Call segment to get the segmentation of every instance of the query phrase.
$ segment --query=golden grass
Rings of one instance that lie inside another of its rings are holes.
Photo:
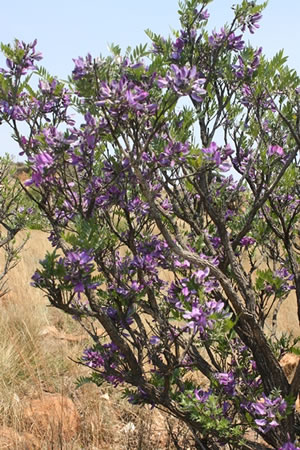
[[[90,383],[75,391],[76,378],[87,374],[89,370],[71,361],[79,358],[84,348],[90,344],[88,339],[82,339],[84,332],[78,323],[58,310],[47,307],[47,300],[43,298],[43,294],[29,285],[31,276],[49,246],[44,234],[36,230],[22,254],[20,263],[9,275],[10,292],[0,300],[0,427],[8,427],[20,433],[32,432],[32,426],[28,426],[23,414],[24,406],[30,399],[38,398],[46,393],[57,393],[72,399],[80,415],[80,428],[75,438],[68,442],[63,442],[63,437],[40,436],[39,449],[90,450],[131,450],[174,449],[169,432],[166,427],[164,414],[156,410],[133,406],[121,397],[121,392],[106,386],[98,388]],[[22,449],[20,442],[12,437],[14,443],[2,448],[0,438],[0,448]],[[180,436],[187,444],[182,443],[182,449],[189,448],[185,430],[181,427]],[[175,434],[180,432],[180,425],[175,421],[170,421]],[[58,330],[57,335],[45,332],[50,328]]]
[[[67,443],[58,439],[54,442],[48,435],[40,442],[41,448],[66,449],[104,449],[137,449],[172,448],[164,423],[164,416],[160,413],[149,409],[131,406],[127,401],[122,399],[120,393],[109,387],[98,388],[90,384],[75,391],[75,383],[78,376],[86,373],[86,369],[74,363],[70,358],[77,359],[88,342],[72,342],[41,334],[50,323],[63,329],[66,335],[71,332],[73,337],[79,336],[82,332],[78,324],[57,311],[47,309],[44,301],[36,302],[21,302],[17,301],[1,305],[0,326],[1,335],[0,346],[0,426],[10,427],[19,432],[31,432],[23,418],[23,405],[28,399],[37,398],[45,392],[59,393],[72,399],[81,417],[80,430],[76,438]],[[16,441],[15,446],[7,448],[19,448]]]

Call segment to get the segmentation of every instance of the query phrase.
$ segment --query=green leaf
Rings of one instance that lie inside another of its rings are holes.
[[[292,347],[291,349],[290,347],[290,352],[291,352],[296,355],[299,356],[300,356],[300,347]]]
[[[79,389],[80,388],[84,385],[88,383],[89,383],[93,382],[92,377],[82,377],[84,376],[80,377],[76,380],[75,387],[75,389]]]

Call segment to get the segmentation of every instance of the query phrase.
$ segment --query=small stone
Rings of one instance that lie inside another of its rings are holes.
[[[35,431],[36,434],[44,438],[49,436],[54,440],[61,438],[66,442],[70,441],[76,437],[79,431],[80,423],[80,419],[79,414],[73,402],[70,398],[58,394],[54,395],[44,395],[40,398],[31,400],[27,402],[23,412],[25,421],[30,425],[31,429]]]

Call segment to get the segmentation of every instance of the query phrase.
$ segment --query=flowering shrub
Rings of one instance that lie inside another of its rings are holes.
[[[232,23],[223,27],[220,32],[207,30],[209,0],[184,0],[180,5],[181,30],[172,38],[165,39],[148,31],[153,47],[140,46],[123,57],[118,47],[112,47],[112,56],[104,59],[78,58],[68,86],[52,77],[36,65],[42,56],[35,51],[36,43],[1,46],[8,64],[0,73],[0,119],[10,124],[31,170],[31,177],[23,188],[49,221],[53,248],[33,277],[33,284],[45,292],[51,304],[77,319],[94,340],[94,344],[84,351],[81,360],[93,373],[87,378],[98,385],[105,382],[119,387],[131,403],[161,407],[187,424],[193,433],[196,449],[249,448],[245,432],[255,430],[274,448],[294,448],[298,420],[293,407],[299,391],[299,366],[293,380],[289,383],[279,363],[280,356],[288,351],[297,351],[292,339],[282,339],[276,328],[278,310],[292,289],[296,294],[300,320],[299,243],[297,233],[300,212],[298,157],[300,142],[299,77],[285,66],[285,59],[281,51],[269,62],[261,51],[245,44],[247,30],[253,33],[258,28],[263,6],[246,0],[235,6]],[[75,107],[82,117],[81,125],[75,126],[70,107]],[[19,122],[27,122],[29,133],[24,137],[19,130]],[[36,91],[29,84],[31,73],[39,78]],[[96,324],[102,328],[103,334],[96,333]]]

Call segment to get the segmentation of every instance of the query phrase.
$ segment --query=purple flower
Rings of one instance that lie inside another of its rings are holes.
[[[242,39],[242,35],[237,36],[232,32],[228,34],[228,31],[227,31],[223,28],[222,27],[220,33],[213,31],[212,35],[208,38],[209,43],[213,48],[217,48],[225,44],[228,48],[230,50],[238,51],[243,50],[244,46],[244,42]]]
[[[102,82],[100,86],[98,100],[95,105],[101,107],[106,106],[112,116],[117,117],[123,121],[128,120],[128,112],[133,110],[137,114],[145,113],[150,114],[155,114],[157,110],[157,105],[151,102],[149,93],[141,86],[135,84],[124,75],[120,80],[114,80],[110,83]]]
[[[258,13],[254,13],[256,14],[251,15],[247,20],[243,22],[241,29],[244,32],[246,28],[247,26],[249,30],[252,35],[260,26],[258,23],[258,22],[262,17],[262,15]]]
[[[235,394],[235,386],[236,384],[234,376],[232,372],[224,372],[222,373],[218,373],[214,375],[215,377],[223,388],[225,392],[229,395],[234,396]]]
[[[119,367],[120,363],[120,360],[124,359],[124,357],[120,352],[119,348],[112,342],[107,344],[102,345],[98,345],[93,348],[89,348],[84,350],[82,358],[83,361],[87,366],[97,370],[106,381],[110,383],[115,387],[124,382],[122,371]]]
[[[296,446],[296,445],[289,441],[290,442],[285,443],[283,446],[278,449],[279,450],[300,450],[300,447]]]
[[[166,197],[161,204],[161,206],[164,210],[168,210],[168,211],[172,210],[172,204],[170,203],[168,198]]]
[[[258,13],[255,14],[250,17],[250,18],[248,26],[250,33],[254,33],[256,29],[260,28],[260,26],[257,22],[262,18],[262,15]]]
[[[72,73],[74,80],[77,80],[81,78],[87,74],[88,72],[88,70],[92,63],[92,58],[90,54],[88,54],[85,60],[81,57],[80,57],[77,59],[73,59],[74,63],[75,63],[75,67]]]
[[[66,257],[62,261],[64,267],[66,271],[65,280],[71,283],[75,292],[80,296],[80,293],[84,292],[85,288],[94,289],[100,284],[98,283],[92,283],[90,274],[93,268],[93,259],[90,251],[80,250],[73,251],[69,251]]]
[[[149,343],[152,345],[156,345],[160,343],[160,338],[157,336],[151,336],[149,340]]]
[[[82,358],[86,365],[92,368],[96,368],[101,367],[104,365],[104,359],[102,355],[97,351],[94,350],[90,348],[89,349],[85,349],[83,353],[83,357]]]
[[[264,403],[265,402],[259,402],[255,403],[252,403],[252,408],[251,408],[253,412],[258,414],[261,415],[265,415],[266,413],[266,407]]]
[[[290,281],[294,279],[294,275],[289,272],[285,267],[282,267],[282,268],[275,271],[275,275],[281,278],[287,278],[288,281]]]
[[[46,171],[52,167],[54,163],[54,160],[52,156],[47,152],[43,152],[38,154],[33,158],[33,164],[32,169],[33,171],[31,179],[27,180],[24,185],[29,185],[34,184],[37,186],[41,185],[44,179],[47,179],[47,175],[46,177],[45,172]]]
[[[263,393],[261,399],[256,402],[249,403],[248,405],[245,405],[242,407],[252,414],[260,417],[255,418],[255,422],[258,426],[260,431],[264,433],[268,432],[271,429],[279,426],[278,420],[285,413],[287,406],[286,401],[280,396],[273,398],[268,397]]]
[[[39,271],[36,271],[32,277],[31,279],[33,280],[31,284],[34,287],[38,287],[41,282],[43,281],[43,279]]]
[[[256,419],[255,422],[257,425],[261,427],[266,425],[267,423],[265,419]]]
[[[84,283],[83,285],[82,281],[80,281],[74,285],[74,292],[80,294],[78,293],[83,293],[85,289],[84,287]]]
[[[200,13],[199,18],[202,20],[208,20],[210,16],[210,15],[207,9],[204,10]]]
[[[179,39],[178,37],[174,43],[173,41],[172,47],[173,51],[171,55],[172,59],[178,60],[180,57],[184,47],[185,41],[181,36]]]
[[[17,105],[14,105],[12,108],[11,113],[11,117],[15,120],[22,121],[27,119],[28,115],[25,108]]]
[[[192,310],[184,313],[183,316],[184,319],[191,319],[188,323],[186,328],[190,328],[196,332],[198,331],[204,335],[208,330],[213,328],[216,318],[211,318],[212,315],[217,314],[223,314],[224,302],[208,301],[203,305],[200,305],[196,300],[192,305]],[[185,292],[189,295],[194,295],[195,291],[193,292]],[[181,308],[183,306],[180,304]]]
[[[91,262],[92,258],[89,254],[91,253],[84,250],[82,251],[70,251],[67,256],[65,260],[65,265],[68,266],[76,265],[80,267],[84,270],[89,270],[90,268],[89,263]]]
[[[207,148],[203,148],[202,151],[205,155],[206,159],[210,162],[214,163],[217,167],[217,168],[223,172],[227,172],[231,167],[231,165],[227,158],[232,152],[232,150],[228,151],[229,150],[226,146],[224,149],[219,148],[215,142],[211,142],[210,146]]]
[[[175,259],[174,266],[176,267],[183,268],[185,269],[190,267],[190,262],[187,260],[185,260],[182,262],[177,259]]]
[[[190,292],[188,287],[186,285],[184,288],[183,286],[182,292],[183,296],[187,297],[188,296]]]
[[[13,60],[9,58],[6,59],[6,64],[9,70],[1,69],[0,71],[3,73],[9,73],[7,74],[15,73],[19,75],[24,75],[30,70],[36,70],[35,62],[42,59],[42,55],[40,52],[36,52],[35,47],[37,43],[37,40],[34,40],[34,42],[29,44],[24,43],[23,41],[15,40],[14,50],[19,52],[17,59]]]
[[[48,153],[46,152],[45,152],[38,154],[35,158],[35,165],[36,169],[41,171],[42,170],[47,167],[49,167],[53,164],[53,160],[52,156]]]
[[[157,81],[158,86],[163,89],[168,88],[172,89],[177,95],[182,96],[189,95],[197,102],[202,102],[202,96],[207,92],[202,87],[205,82],[205,79],[198,76],[197,71],[195,65],[191,68],[184,66],[180,67],[172,63],[171,68],[172,72],[168,72],[165,78],[159,77]]]
[[[213,247],[216,249],[220,247],[221,243],[221,238],[217,237],[209,237],[210,242],[211,242]]]
[[[210,271],[211,270],[207,267],[203,270],[200,269],[194,273],[194,277],[197,282],[199,284],[203,282],[205,278],[209,275]]]
[[[204,403],[207,401],[212,392],[211,390],[207,391],[199,390],[196,389],[194,392],[196,398],[199,402]]]
[[[207,324],[207,316],[200,305],[192,307],[192,311],[188,312],[187,312],[182,316],[186,319],[191,319],[191,322],[188,323],[188,327],[193,329],[195,330],[199,329],[202,333],[203,332]]]
[[[268,156],[272,156],[277,155],[281,157],[284,157],[285,155],[283,148],[278,145],[270,145],[268,148],[267,154]]]
[[[256,242],[254,238],[246,236],[244,236],[240,241],[240,245],[243,246],[247,248],[251,245],[252,245]]]

